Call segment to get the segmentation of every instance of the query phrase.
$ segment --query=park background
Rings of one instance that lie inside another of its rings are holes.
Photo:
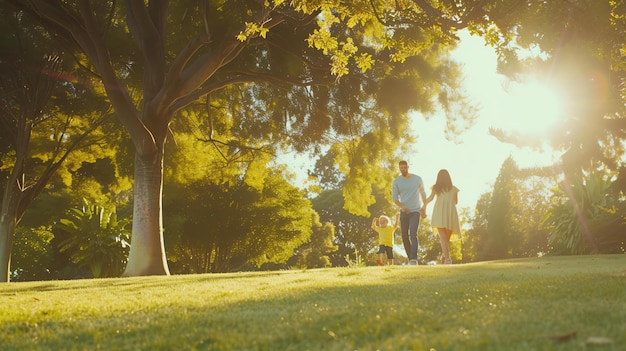
[[[94,12],[56,2],[26,3],[15,0],[3,2],[2,115],[2,205],[0,217],[0,257],[2,281],[174,274],[371,265],[377,240],[369,225],[374,214],[395,212],[389,198],[390,181],[397,175],[397,160],[405,157],[429,187],[440,167],[448,169],[462,192],[459,206],[465,230],[463,241],[456,241],[452,258],[458,263],[555,254],[624,253],[624,202],[623,138],[625,50],[623,5],[612,2],[493,2],[487,7],[482,2],[424,5],[439,16],[434,27],[416,3],[382,2],[390,22],[412,18],[415,27],[400,23],[388,31],[375,8],[344,7],[342,17],[333,9],[262,2],[259,21],[247,2],[204,3],[191,9],[172,3],[168,13],[159,1],[127,9],[118,3],[90,3]],[[439,256],[438,240],[425,220],[420,232],[420,262],[430,262]],[[204,37],[208,29],[225,36],[223,47]],[[465,65],[466,81],[462,85],[455,63]],[[287,153],[293,149],[298,150],[306,162]],[[460,47],[447,56],[460,35]],[[175,32],[165,30],[165,24],[179,26]],[[93,16],[106,25],[93,27]],[[519,79],[519,85],[496,73]],[[179,21],[191,13],[195,21]],[[357,42],[338,33],[356,35]],[[470,37],[462,29],[482,35]],[[296,181],[306,172],[306,183]],[[350,50],[359,45],[361,56]]]

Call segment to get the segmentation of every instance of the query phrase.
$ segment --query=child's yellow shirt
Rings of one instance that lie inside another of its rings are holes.
[[[393,247],[393,234],[395,229],[394,226],[389,226],[385,227],[377,227],[373,229],[379,234],[379,245],[383,245],[391,247]]]

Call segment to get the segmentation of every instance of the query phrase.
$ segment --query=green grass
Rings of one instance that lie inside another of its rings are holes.
[[[332,350],[626,350],[626,255],[554,257],[486,262],[448,266],[413,266],[337,268],[317,270],[218,274],[0,284],[0,350]]]

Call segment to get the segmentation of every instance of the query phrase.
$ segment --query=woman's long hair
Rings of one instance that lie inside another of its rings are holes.
[[[441,193],[451,190],[453,186],[449,172],[445,169],[441,169],[438,173],[436,183],[432,186],[432,190],[438,195]]]

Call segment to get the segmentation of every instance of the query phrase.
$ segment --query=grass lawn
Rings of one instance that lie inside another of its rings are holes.
[[[340,268],[301,271],[255,272],[65,281],[54,281],[0,284],[0,350],[346,350],[626,350],[626,254],[618,255],[551,257],[486,262],[447,266],[411,266]]]

